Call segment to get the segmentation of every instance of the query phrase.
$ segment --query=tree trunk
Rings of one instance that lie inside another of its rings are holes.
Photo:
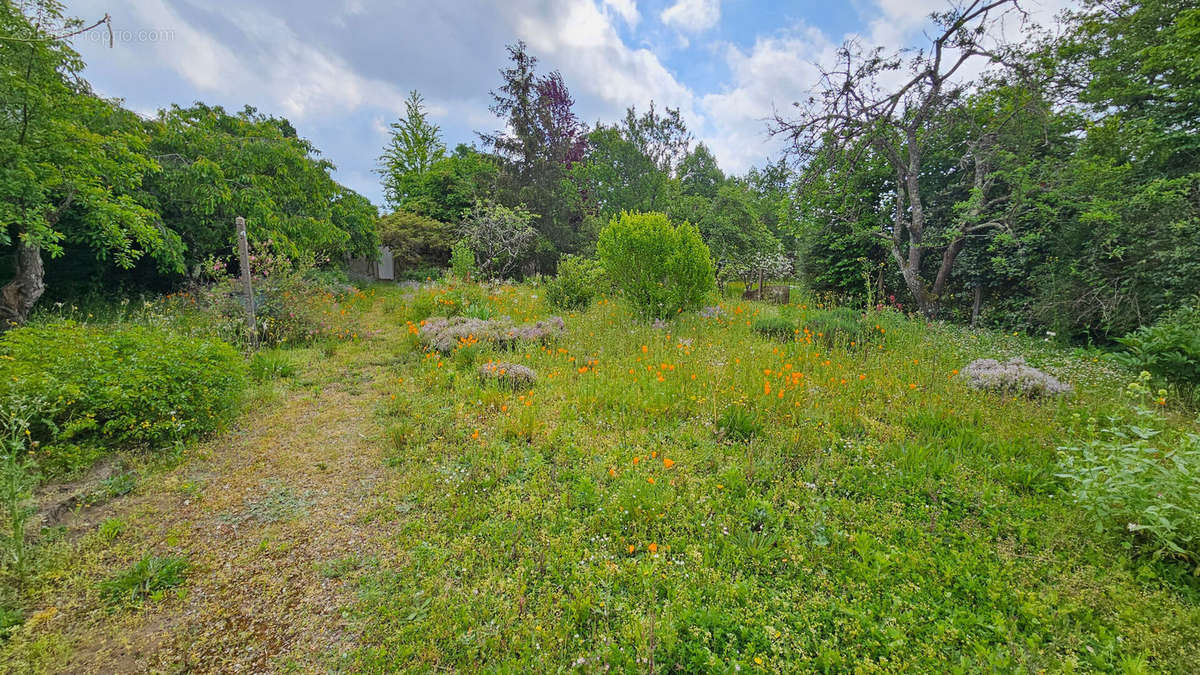
[[[14,275],[12,280],[0,290],[0,333],[26,321],[33,307],[45,291],[44,270],[40,247],[22,244],[18,248]]]
[[[972,328],[976,327],[981,309],[983,295],[982,290],[982,286],[979,284],[975,284],[973,291],[974,295],[971,316],[970,325]]]

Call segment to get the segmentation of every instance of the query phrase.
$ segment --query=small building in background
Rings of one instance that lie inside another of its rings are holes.
[[[369,280],[395,280],[395,270],[394,257],[390,247],[386,246],[379,246],[378,255],[374,258],[368,258],[350,257],[349,262],[349,273],[351,277]]]

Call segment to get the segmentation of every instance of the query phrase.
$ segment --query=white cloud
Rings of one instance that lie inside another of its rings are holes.
[[[630,28],[635,28],[640,20],[640,14],[637,8],[635,0],[603,0],[603,5],[608,9],[614,12],[621,17]]]
[[[295,34],[284,20],[266,11],[241,8],[224,13],[243,30],[244,36],[237,51],[185,19],[162,0],[144,0],[129,8],[143,26],[172,26],[172,38],[152,45],[160,64],[171,68],[201,92],[220,94],[271,107],[278,106],[286,116],[301,120],[371,105],[397,111],[402,110],[403,93],[390,84],[360,76],[350,64]]]
[[[731,44],[725,47],[725,59],[733,78],[725,90],[703,96],[700,103],[707,125],[706,141],[725,170],[740,173],[770,157],[778,155],[782,143],[767,136],[768,123],[776,108],[785,115],[790,104],[805,97],[817,82],[820,72],[815,63],[826,62],[834,56],[835,45],[825,34],[815,28],[799,27],[785,34],[761,38],[746,52]]]
[[[590,120],[589,113],[611,119],[620,114],[630,105],[645,107],[652,99],[661,105],[681,108],[686,115],[693,116],[693,93],[676,79],[653,52],[643,48],[632,49],[624,43],[612,25],[612,20],[590,0],[571,0],[559,14],[547,16],[530,13],[523,14],[516,24],[516,32],[544,62],[558,68],[583,105],[582,113]]]
[[[683,31],[698,33],[716,26],[720,18],[720,0],[677,0],[674,4],[666,8],[660,15],[660,20],[665,24]]]

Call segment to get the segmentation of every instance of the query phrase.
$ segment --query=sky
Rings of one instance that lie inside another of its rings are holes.
[[[404,112],[403,100],[414,88],[424,97],[431,121],[440,125],[447,146],[478,143],[477,132],[493,132],[504,125],[488,111],[489,91],[500,86],[499,69],[506,65],[506,45],[523,39],[539,62],[539,72],[560,71],[576,101],[576,113],[589,124],[617,121],[630,105],[644,110],[649,103],[679,108],[695,138],[709,146],[726,172],[740,174],[781,154],[781,140],[768,135],[768,119],[811,93],[821,64],[829,64],[836,49],[846,38],[894,49],[920,44],[931,11],[945,9],[947,0],[437,0],[67,0],[67,13],[89,21],[111,14],[116,46],[97,30],[73,42],[88,64],[84,75],[101,95],[123,99],[127,107],[147,116],[171,104],[201,101],[236,111],[248,104],[265,113],[286,117],[337,166],[336,179],[382,206],[382,189],[374,169],[388,137],[388,126]],[[1069,0],[1027,0],[1021,5],[1043,24]]]

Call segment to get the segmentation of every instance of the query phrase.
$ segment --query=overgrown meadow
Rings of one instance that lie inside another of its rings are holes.
[[[566,318],[567,333],[558,339],[499,350],[469,338],[448,353],[424,350],[416,337],[428,316],[454,314],[532,321],[550,314],[538,286],[439,285],[382,298],[387,317],[400,333],[393,379],[374,413],[386,428],[384,461],[395,471],[387,500],[372,516],[393,532],[386,555],[355,561],[353,619],[360,646],[339,661],[348,670],[419,668],[526,670],[796,671],[1065,670],[1191,671],[1200,666],[1198,590],[1191,563],[1136,553],[1126,533],[1103,526],[1075,504],[1059,473],[1064,447],[1102,419],[1130,417],[1133,404],[1123,392],[1132,376],[1096,356],[1032,338],[923,323],[886,310],[867,315],[865,340],[830,340],[806,326],[820,307],[801,296],[783,308],[734,300],[666,322],[636,321],[622,304],[605,298]],[[975,391],[956,375],[974,357],[1020,355],[1075,385],[1072,398],[1039,401]],[[481,382],[476,370],[490,360],[525,365],[538,373],[535,386],[515,390]],[[777,315],[795,322],[793,335],[765,337],[751,330],[756,321]],[[1173,415],[1160,403],[1158,419]]]

